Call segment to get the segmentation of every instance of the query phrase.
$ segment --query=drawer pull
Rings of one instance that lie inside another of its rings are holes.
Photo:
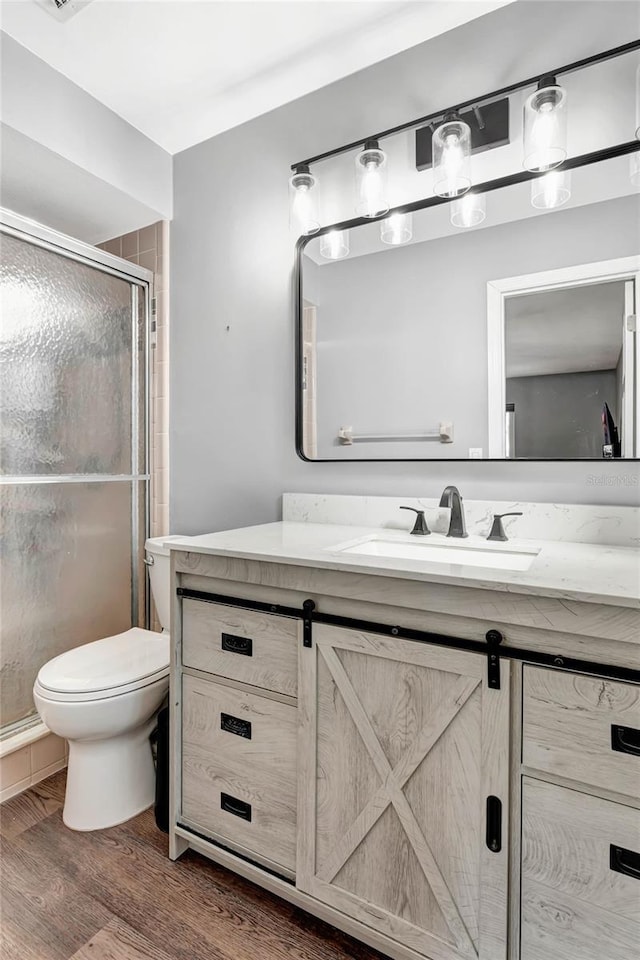
[[[501,851],[502,845],[502,804],[500,799],[495,796],[488,796],[486,803],[486,845],[492,852],[497,853]]]
[[[252,739],[252,725],[250,721],[230,715],[226,713],[221,713],[221,730],[248,739]]]
[[[610,847],[610,869],[621,874],[640,880],[640,854],[636,852],[612,845]]]
[[[612,750],[640,757],[640,730],[623,726],[611,725],[611,744]]]
[[[221,806],[222,810],[247,821],[251,823],[252,815],[252,809],[250,804],[233,797],[225,793],[221,793]]]
[[[251,638],[241,637],[225,633],[221,633],[221,647],[224,651],[251,657],[253,654],[253,641]]]

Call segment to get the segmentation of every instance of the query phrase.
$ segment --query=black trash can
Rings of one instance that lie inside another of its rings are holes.
[[[158,715],[158,722],[156,736],[156,781],[155,804],[155,819],[157,827],[165,833],[169,833],[169,705],[161,709]]]

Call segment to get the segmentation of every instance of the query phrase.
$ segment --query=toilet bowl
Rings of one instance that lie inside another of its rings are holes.
[[[151,805],[155,792],[155,772],[149,737],[155,725],[156,715],[168,691],[170,651],[169,633],[170,583],[169,549],[163,545],[172,537],[148,539],[145,546],[153,596],[163,632],[159,633],[135,627],[119,634],[88,643],[62,654],[45,664],[38,673],[33,692],[36,709],[50,731],[69,741],[69,753],[63,821],[71,829],[83,831],[103,829],[126,821]]]

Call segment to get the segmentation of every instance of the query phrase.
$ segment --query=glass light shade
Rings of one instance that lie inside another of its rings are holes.
[[[571,198],[571,171],[553,171],[549,172],[542,176],[531,181],[531,205],[539,209],[553,209],[563,205]]]
[[[636,186],[640,186],[640,152],[636,152],[632,154],[631,153],[629,170],[631,183]]]
[[[640,66],[639,64],[636,74],[636,129],[635,134],[636,138],[640,140]]]
[[[330,230],[320,238],[320,255],[327,259],[336,260],[344,258],[349,255],[349,240],[348,233],[344,231]]]
[[[387,198],[387,161],[386,154],[379,147],[376,141],[368,141],[362,151],[355,158],[356,174],[356,187],[357,195],[356,212],[361,216],[371,218],[382,215],[388,211],[389,205]]]
[[[469,192],[462,197],[454,201],[451,205],[450,221],[453,226],[464,228],[468,228],[476,226],[483,222],[486,216],[486,194]]]
[[[412,239],[412,213],[396,213],[380,222],[380,235],[382,242],[392,245],[401,245],[408,242]]]
[[[318,182],[316,177],[310,173],[309,168],[305,166],[300,166],[289,180],[290,206],[290,224],[296,236],[315,234],[320,228],[318,193]]]
[[[524,168],[531,171],[547,171],[559,165],[567,158],[567,98],[566,91],[555,83],[555,78],[549,78],[549,82],[540,81],[545,84],[528,97],[524,105],[523,162]]]
[[[471,187],[470,157],[471,149],[470,126],[455,116],[447,119],[433,132],[432,143],[432,154],[434,177],[434,194],[443,197],[456,197],[466,192]]]

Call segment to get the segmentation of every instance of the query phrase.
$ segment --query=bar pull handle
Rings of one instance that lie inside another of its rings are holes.
[[[223,651],[229,652],[249,657],[253,656],[253,640],[250,638],[237,636],[226,633],[221,633],[221,647]]]
[[[612,845],[610,845],[610,869],[615,872],[640,880],[640,853]]]
[[[616,725],[611,725],[611,746],[612,750],[640,757],[640,730],[628,727]]]
[[[493,853],[499,853],[502,848],[502,801],[497,797],[492,795],[487,797],[486,806],[486,845]]]
[[[233,797],[223,792],[221,795],[221,806],[222,810],[249,822],[251,822],[252,816],[252,811],[251,804]]]

